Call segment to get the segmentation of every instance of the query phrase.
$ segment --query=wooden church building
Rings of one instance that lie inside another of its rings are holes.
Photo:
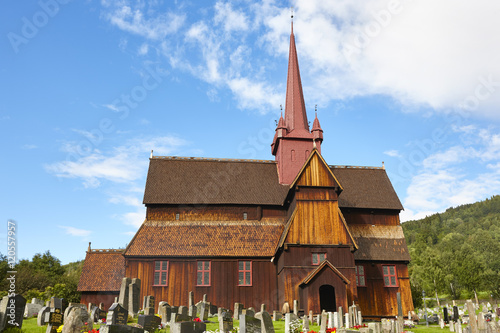
[[[284,303],[298,300],[300,309],[317,313],[323,310],[332,311],[341,306],[345,309],[354,303],[359,304],[364,317],[379,318],[397,315],[397,292],[401,293],[403,314],[413,309],[408,270],[409,255],[399,218],[402,206],[383,167],[334,166],[327,163],[322,156],[323,131],[316,115],[310,130],[306,112],[292,25],[290,42],[285,114],[280,117],[271,147],[275,160],[218,159],[166,156],[151,156],[145,190],[146,219],[125,250],[88,250],[79,285],[83,302],[104,302],[108,307],[118,293],[122,277],[141,278],[141,296],[153,295],[157,301],[166,301],[172,305],[188,305],[188,291],[193,291],[198,301],[205,293],[212,304],[232,309],[235,301],[257,308],[264,302],[269,310],[280,309]]]

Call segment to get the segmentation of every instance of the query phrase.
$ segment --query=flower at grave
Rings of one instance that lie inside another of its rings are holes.
[[[336,328],[335,327],[333,328],[327,328],[326,331],[328,333],[335,333],[336,332]]]
[[[203,321],[199,318],[197,317],[193,319],[193,321],[197,322],[201,322]]]
[[[62,325],[58,327],[56,331],[59,333],[61,333],[63,329],[63,326],[65,325]]]
[[[319,333],[313,330],[311,330],[307,332],[310,333]]]

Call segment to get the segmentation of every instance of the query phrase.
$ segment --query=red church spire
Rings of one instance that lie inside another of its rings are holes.
[[[312,131],[310,131],[308,122],[303,94],[293,28],[293,20],[291,27],[286,96],[285,115],[281,115],[277,125],[275,136],[271,145],[272,153],[276,158],[278,169],[279,180],[280,184],[291,184],[314,148],[321,152],[321,143],[323,139],[323,132],[316,116]]]
[[[306,112],[301,81],[294,34],[293,31],[293,20],[292,18],[289,53],[289,59],[287,81],[286,101],[285,108],[285,121],[288,131],[292,132],[292,131],[296,130],[300,131],[304,130],[309,132],[309,127]]]

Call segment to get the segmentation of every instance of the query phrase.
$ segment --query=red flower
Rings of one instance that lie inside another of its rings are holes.
[[[193,319],[193,321],[197,322],[201,322],[203,321],[199,318],[197,317]]]

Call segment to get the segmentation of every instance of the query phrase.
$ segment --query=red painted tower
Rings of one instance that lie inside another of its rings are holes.
[[[304,164],[313,148],[316,147],[321,153],[321,143],[323,140],[323,132],[316,115],[311,132],[309,128],[302,89],[299,67],[293,31],[293,20],[292,22],[290,40],[288,72],[285,111],[285,119],[281,114],[276,130],[275,136],[271,146],[273,155],[278,163],[279,180],[281,184],[291,184]]]

